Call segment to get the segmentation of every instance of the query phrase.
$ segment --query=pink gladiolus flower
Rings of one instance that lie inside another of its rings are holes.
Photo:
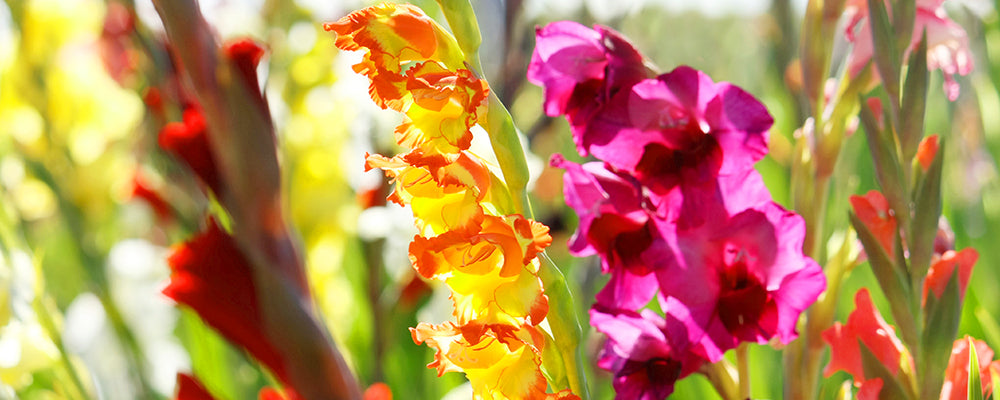
[[[628,309],[637,309],[650,301],[657,289],[656,279],[650,273],[661,264],[665,242],[660,235],[650,210],[652,206],[642,192],[642,188],[635,179],[625,174],[609,171],[604,163],[594,162],[581,165],[567,161],[561,155],[555,154],[550,161],[552,166],[565,169],[564,180],[564,196],[568,205],[578,212],[580,220],[579,227],[570,241],[569,250],[577,256],[601,255],[603,273],[612,273],[611,281],[597,296],[598,302]]]
[[[615,374],[613,385],[617,394],[615,399],[631,399],[654,400],[664,399],[673,392],[674,384],[677,380],[695,372],[704,361],[683,350],[687,345],[686,338],[682,331],[683,326],[676,322],[670,323],[652,310],[644,310],[640,313],[626,310],[609,310],[597,306],[590,311],[591,322],[597,330],[607,335],[608,339],[597,363],[600,367]]]
[[[918,43],[926,29],[928,55],[927,66],[929,70],[941,70],[944,75],[944,90],[950,101],[956,101],[961,87],[954,79],[954,75],[967,75],[973,68],[973,59],[969,49],[968,38],[963,28],[948,17],[943,5],[944,0],[916,0],[916,14],[911,42],[911,49]],[[846,9],[849,20],[845,33],[848,40],[855,45],[848,61],[849,72],[855,76],[871,59],[874,49],[870,24],[868,20],[868,9],[866,0],[849,0]]]
[[[720,174],[733,174],[749,168],[767,153],[767,132],[773,123],[773,119],[762,104],[745,91],[728,83],[715,83],[704,73],[685,66],[655,78],[643,80],[617,97],[592,120],[586,132],[577,141],[584,144],[592,154],[617,168],[631,173],[659,194],[685,180],[696,182],[710,181]]]
[[[718,361],[726,350],[733,348],[742,341],[766,343],[775,337],[785,344],[797,337],[795,325],[801,312],[816,300],[827,284],[820,266],[801,252],[805,226],[804,219],[772,202],[735,214],[725,221],[713,220],[696,229],[677,232],[676,242],[671,244],[677,257],[674,264],[657,273],[662,294],[676,300],[678,304],[669,303],[663,307],[686,324],[691,343],[699,343],[701,355],[712,362]]]
[[[558,22],[540,30],[528,78],[545,88],[547,114],[568,116],[579,152],[603,160],[579,165],[555,154],[550,165],[564,169],[564,197],[581,218],[579,228],[570,241],[570,251],[577,256],[600,254],[603,272],[612,275],[591,310],[591,323],[609,338],[598,365],[612,372],[618,399],[663,399],[673,391],[673,382],[695,371],[702,363],[719,361],[725,351],[744,341],[765,343],[776,337],[785,344],[796,337],[795,326],[800,314],[827,286],[820,266],[801,252],[805,232],[803,219],[775,204],[753,164],[767,154],[768,131],[774,121],[763,105],[750,94],[727,82],[717,83],[700,71],[684,66],[652,79],[641,65],[641,56],[617,34],[603,27],[594,31],[574,23]],[[665,314],[645,308],[656,295]]]
[[[617,92],[629,89],[634,84],[651,75],[643,64],[643,58],[627,40],[618,33],[606,27],[598,25],[591,29],[573,21],[558,21],[536,30],[536,46],[527,73],[528,80],[545,88],[545,111],[550,116],[566,115],[574,131],[574,137],[581,155],[587,155],[587,148],[580,140],[590,120]]]

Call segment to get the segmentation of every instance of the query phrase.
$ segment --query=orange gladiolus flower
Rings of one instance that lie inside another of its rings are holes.
[[[396,143],[410,150],[398,156],[366,155],[366,168],[381,168],[395,185],[388,199],[411,208],[419,233],[409,247],[409,258],[421,277],[443,281],[452,291],[456,321],[434,326],[423,322],[411,330],[415,343],[426,343],[438,351],[431,365],[440,372],[464,372],[472,385],[475,399],[539,399],[578,398],[566,390],[551,395],[540,365],[545,336],[538,326],[548,313],[548,299],[538,276],[539,262],[535,257],[552,242],[547,226],[519,215],[505,215],[501,212],[510,201],[502,180],[491,173],[482,159],[468,151],[472,138],[471,129],[487,111],[489,86],[469,69],[455,39],[415,6],[383,4],[355,12],[324,28],[337,34],[336,46],[345,50],[366,50],[365,57],[354,69],[371,79],[370,95],[378,105],[405,113],[404,122],[395,129]]]

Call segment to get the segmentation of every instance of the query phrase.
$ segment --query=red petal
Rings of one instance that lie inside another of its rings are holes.
[[[283,360],[272,343],[268,341],[260,314],[250,266],[231,236],[221,229],[214,220],[210,220],[207,230],[175,249],[168,259],[172,271],[171,282],[162,292],[170,298],[193,309],[203,320],[231,342],[243,348],[268,368],[285,383],[289,383]]]
[[[380,382],[376,382],[370,386],[366,389],[363,395],[363,400],[393,400],[392,392],[387,384]]]
[[[924,172],[928,170],[935,157],[939,147],[938,135],[932,135],[924,138],[920,143],[916,154],[916,158]]]
[[[221,183],[207,134],[206,123],[201,111],[196,108],[192,107],[185,110],[183,122],[170,122],[160,132],[158,140],[160,147],[184,161],[198,177],[204,183],[218,196],[222,193]]]
[[[216,400],[197,379],[190,375],[182,373],[177,373],[177,394],[174,400]]]
[[[142,176],[137,173],[133,178],[133,187],[130,196],[133,199],[138,199],[146,201],[161,221],[169,221],[172,217],[172,212],[168,203],[161,197],[159,193],[152,189]]]
[[[894,258],[895,240],[897,228],[897,222],[886,198],[878,191],[873,190],[862,196],[854,195],[850,197],[850,203],[856,215],[861,221],[876,238],[882,246],[890,258]]]

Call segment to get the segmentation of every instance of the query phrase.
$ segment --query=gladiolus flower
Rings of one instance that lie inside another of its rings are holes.
[[[898,228],[896,219],[893,210],[890,209],[887,199],[878,191],[872,190],[863,196],[853,195],[850,198],[851,206],[858,218],[864,225],[876,238],[886,253],[890,258],[894,257],[895,251],[896,237]]]
[[[823,340],[827,342],[831,349],[831,360],[824,370],[824,376],[830,377],[836,370],[844,370],[854,377],[855,385],[860,387],[869,381],[869,377],[865,375],[860,351],[859,342],[869,349],[891,374],[897,375],[905,357],[907,365],[914,365],[911,356],[895,333],[894,328],[884,320],[872,301],[867,289],[861,288],[855,296],[856,309],[849,315],[847,325],[837,322],[822,334]]]
[[[542,332],[530,326],[513,329],[500,327],[476,332],[470,336],[463,328],[451,323],[436,325],[422,323],[410,329],[414,342],[420,344],[425,342],[436,350],[435,360],[427,367],[436,368],[439,376],[447,372],[464,372],[472,385],[475,398],[540,400],[579,399],[567,390],[551,394],[546,393],[546,381],[540,370],[541,360],[541,350],[545,340]]]
[[[536,30],[536,45],[527,73],[528,80],[545,88],[545,112],[551,116],[566,115],[574,132],[573,136],[581,155],[588,155],[589,147],[583,140],[583,134],[591,120],[619,91],[626,91],[633,85],[650,76],[643,63],[643,58],[627,40],[615,31],[600,25],[595,25],[593,30],[573,21],[558,21]]]
[[[208,391],[197,379],[190,375],[182,373],[177,373],[177,392],[175,400],[215,400],[215,397],[211,395]]]
[[[356,11],[336,22],[324,24],[324,30],[335,32],[337,36],[335,45],[342,50],[367,50],[362,62],[354,66],[355,71],[365,75],[371,80],[370,93],[372,98],[379,106],[405,112],[406,80],[403,70],[408,64],[432,60],[442,63],[448,69],[453,71],[464,67],[464,56],[455,39],[433,20],[414,5],[385,3]]]
[[[437,350],[432,366],[440,373],[464,372],[471,384],[476,398],[505,399],[577,399],[569,390],[548,394],[548,384],[540,368],[544,336],[537,327],[548,313],[548,300],[538,276],[538,254],[551,243],[548,227],[519,215],[502,215],[502,201],[510,202],[502,181],[492,175],[483,160],[468,151],[472,138],[471,129],[487,111],[488,85],[469,70],[455,39],[413,5],[382,4],[355,12],[324,28],[337,33],[336,47],[345,50],[366,50],[363,61],[354,68],[371,79],[370,95],[378,105],[405,113],[404,122],[395,129],[396,143],[410,150],[398,156],[366,155],[366,168],[381,168],[393,182],[394,189],[388,200],[411,207],[419,233],[411,243],[409,256],[415,270],[424,278],[444,281],[452,291],[455,321],[433,326],[422,322],[411,331],[416,344],[426,343]]]
[[[690,340],[701,345],[707,359],[713,362],[720,360],[723,352],[743,341],[766,343],[776,336],[784,344],[798,337],[794,327],[800,314],[812,303],[827,286],[821,267],[813,260],[803,255],[801,250],[805,226],[802,218],[774,203],[769,203],[757,209],[748,209],[733,216],[723,223],[709,223],[698,229],[677,233],[674,253],[678,255],[673,264],[657,273],[662,294],[678,300],[679,305],[666,308],[667,313],[683,312],[690,315],[678,317],[687,325]]]
[[[683,331],[683,325],[676,321],[670,322],[649,309],[638,312],[623,310],[611,310],[597,306],[590,311],[591,323],[599,331],[607,335],[608,338],[597,365],[615,374],[613,384],[617,394],[616,398],[652,400],[665,398],[673,392],[674,383],[679,379],[692,374],[704,361],[687,353],[687,338]]]
[[[916,158],[921,168],[925,172],[927,172],[936,156],[939,146],[939,139],[938,135],[931,135],[922,139],[917,149]]]
[[[719,175],[737,174],[750,167],[767,153],[767,132],[774,121],[762,104],[743,90],[728,83],[715,83],[702,72],[683,66],[653,79],[646,79],[636,84],[626,93],[620,95],[595,116],[579,140],[596,157],[623,171],[627,171],[656,192],[661,193],[685,181],[696,182],[710,181]]]
[[[208,324],[233,343],[241,347],[266,366],[283,382],[289,382],[284,360],[267,337],[261,316],[250,265],[232,237],[221,228],[214,220],[210,220],[205,231],[174,249],[168,260],[172,273],[170,284],[162,291],[166,296],[192,309]]]
[[[670,394],[676,380],[693,372],[701,363],[718,361],[725,351],[744,341],[765,343],[776,337],[784,344],[796,338],[795,325],[801,314],[827,286],[820,266],[801,252],[805,232],[803,219],[775,204],[753,165],[767,153],[767,133],[774,121],[763,105],[750,94],[729,83],[714,83],[705,73],[683,66],[652,79],[634,48],[607,28],[589,29],[575,23],[557,22],[537,31],[537,45],[529,71],[529,80],[544,86],[546,113],[567,115],[580,155],[592,155],[603,161],[579,165],[554,155],[549,164],[564,169],[565,202],[580,215],[579,229],[570,241],[570,251],[579,256],[600,254],[603,271],[612,275],[591,310],[591,323],[609,338],[599,366],[614,373],[618,398],[660,399]],[[656,294],[665,316],[644,308]]]
[[[177,157],[190,167],[195,174],[203,183],[209,187],[216,196],[221,196],[224,190],[221,177],[217,169],[217,163],[213,155],[207,132],[207,124],[201,110],[196,107],[188,107],[183,114],[183,122],[170,122],[160,131],[158,139],[160,147]]]
[[[137,172],[133,178],[132,187],[129,196],[134,199],[140,199],[146,202],[154,212],[160,221],[168,221],[172,218],[173,214],[171,207],[158,192],[154,190],[146,180]]]
[[[940,396],[940,400],[966,400],[968,393],[968,382],[970,374],[970,343],[974,343],[980,371],[975,372],[980,374],[984,399],[992,390],[992,373],[1000,373],[1000,360],[993,361],[994,352],[983,340],[975,340],[967,336],[954,341],[953,347],[945,373],[945,379]]]
[[[392,400],[393,396],[389,386],[384,383],[380,382],[376,382],[368,387],[363,394],[363,400]]]
[[[972,248],[967,248],[957,252],[951,249],[940,255],[935,254],[927,275],[924,282],[923,301],[926,301],[927,295],[929,291],[933,292],[935,297],[940,298],[943,294],[957,267],[958,270],[957,277],[960,296],[964,299],[964,295],[972,273],[973,267],[979,256],[978,252]]]

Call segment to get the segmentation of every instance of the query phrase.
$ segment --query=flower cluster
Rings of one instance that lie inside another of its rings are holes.
[[[855,296],[856,307],[845,324],[837,323],[822,333],[823,339],[831,347],[831,360],[824,371],[826,377],[841,369],[852,375],[859,399],[900,398],[901,382],[911,382],[917,379],[918,371],[909,348],[897,337],[895,329],[884,320],[875,306],[867,289],[861,289]],[[922,282],[921,307],[925,313],[931,304],[941,303],[950,285],[957,293],[956,310],[961,310],[961,303],[979,255],[974,248],[966,248],[956,252],[954,245],[954,235],[943,218],[933,242],[933,253],[927,273]],[[875,247],[866,248],[866,252],[884,252],[891,260],[899,256],[898,251],[908,252],[896,215],[885,196],[880,191],[871,190],[863,196],[855,195],[850,198],[853,211],[861,225],[874,237]],[[984,342],[965,338],[954,341],[941,392],[940,399],[953,399],[966,398],[969,374],[969,345],[974,342],[982,373],[985,392],[991,375],[1000,371],[1000,360],[991,363],[993,352]],[[937,137],[930,136],[923,141],[917,156],[918,165],[926,172],[927,160],[935,158]],[[874,361],[865,363],[862,347],[871,354],[881,367],[873,367]],[[934,327],[946,333],[945,327]],[[953,279],[958,281],[951,285]]]
[[[536,31],[536,46],[528,72],[529,80],[545,88],[545,110],[550,116],[566,115],[579,153],[603,160],[580,165],[553,155],[551,165],[564,169],[564,192],[567,204],[578,212],[581,223],[569,246],[575,256],[600,255],[603,271],[612,276],[591,310],[591,324],[609,337],[598,365],[614,373],[614,386],[620,398],[662,399],[672,392],[675,380],[697,371],[704,362],[715,362],[741,342],[766,343],[774,339],[786,344],[796,337],[797,318],[825,288],[825,278],[819,265],[801,252],[805,229],[803,219],[774,202],[753,165],[767,153],[767,135],[773,121],[764,106],[746,91],[728,83],[716,83],[700,71],[683,66],[657,77],[644,66],[642,56],[619,34],[601,25],[591,29],[573,22],[556,22]]]
[[[875,306],[867,289],[862,288],[855,296],[856,308],[850,315],[846,324],[837,323],[823,333],[823,338],[831,347],[831,359],[823,374],[828,377],[839,370],[847,371],[854,379],[854,384],[858,389],[857,396],[858,400],[874,400],[882,398],[902,398],[902,392],[908,389],[900,387],[898,382],[912,382],[916,376],[913,356],[897,336],[895,329],[884,320]],[[940,399],[956,400],[967,398],[970,358],[970,342],[975,347],[981,374],[984,395],[992,390],[991,380],[994,375],[1000,373],[1000,360],[993,361],[993,352],[984,341],[971,339],[967,336],[954,341],[945,372],[945,381],[941,388]],[[862,352],[862,346],[873,358],[880,366],[875,368],[865,358]],[[971,268],[974,258],[967,264]],[[882,377],[878,376],[880,372],[886,373]]]
[[[235,237],[210,216],[201,232],[187,241],[174,247],[168,261],[172,272],[169,284],[163,291],[164,295],[196,312],[203,321],[232,343],[244,350],[274,374],[287,387],[283,393],[267,387],[261,393],[261,399],[290,400],[301,398],[289,372],[289,363],[294,361],[281,351],[269,337],[258,294],[258,285],[251,263]],[[217,157],[210,144],[209,131],[203,110],[178,86],[171,89],[179,93],[180,102],[184,103],[183,122],[168,122],[161,130],[158,137],[160,147],[183,163],[200,181],[205,191],[218,198],[228,195],[230,190],[221,173]],[[242,77],[256,89],[256,68],[265,50],[248,38],[225,43],[222,54],[241,71]],[[178,377],[177,399],[214,399],[213,395],[203,387],[196,377],[181,373]],[[155,205],[165,203],[158,194],[149,190],[136,192]]]
[[[364,50],[364,58],[353,69],[371,79],[370,96],[379,106],[406,114],[403,122],[395,131],[396,142],[409,151],[391,158],[375,154],[366,156],[366,168],[381,168],[395,184],[389,200],[411,208],[418,231],[408,251],[414,269],[425,279],[442,281],[451,289],[456,321],[436,325],[421,323],[411,330],[415,343],[425,343],[438,350],[431,365],[440,372],[465,372],[477,399],[514,399],[577,398],[567,390],[547,394],[548,384],[541,371],[541,356],[546,334],[538,326],[548,313],[548,301],[538,276],[539,262],[535,256],[551,243],[548,227],[520,215],[501,212],[506,189],[481,158],[469,151],[472,138],[471,128],[486,114],[489,85],[466,67],[465,56],[454,38],[416,6],[384,4],[362,9],[323,27],[337,35],[335,45],[342,50]]]

